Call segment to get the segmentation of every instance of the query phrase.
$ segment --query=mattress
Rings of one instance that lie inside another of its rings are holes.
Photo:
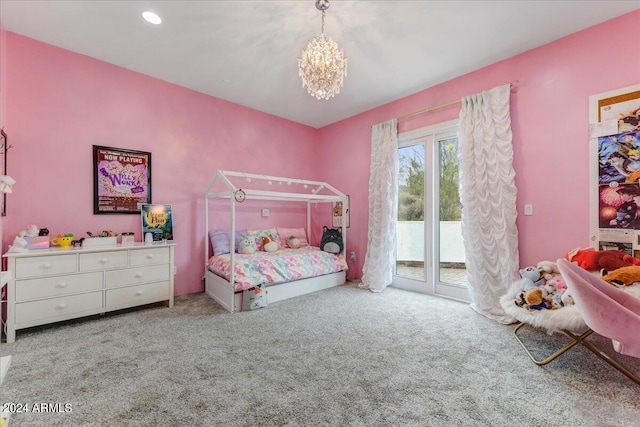
[[[297,249],[279,249],[274,252],[257,252],[253,254],[235,254],[234,278],[236,290],[245,290],[260,284],[268,285],[308,278],[337,272],[348,269],[348,265],[342,254],[334,254],[325,252],[316,247],[307,246]],[[211,271],[227,280],[230,278],[230,253],[211,257],[206,265]]]

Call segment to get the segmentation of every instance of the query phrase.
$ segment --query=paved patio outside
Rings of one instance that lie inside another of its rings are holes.
[[[440,282],[444,283],[467,286],[466,268],[462,267],[460,268],[440,267]],[[396,263],[396,273],[398,276],[416,279],[419,280],[424,280],[424,265],[415,265],[416,263],[409,264],[401,263]]]

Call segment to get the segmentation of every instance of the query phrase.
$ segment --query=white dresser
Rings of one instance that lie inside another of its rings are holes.
[[[161,301],[167,300],[170,308],[174,305],[174,243],[146,245],[142,243],[131,245],[119,245],[84,248],[56,248],[33,250],[26,252],[4,254],[8,262],[7,269],[14,273],[8,283],[7,323],[7,343],[14,342],[16,330]]]

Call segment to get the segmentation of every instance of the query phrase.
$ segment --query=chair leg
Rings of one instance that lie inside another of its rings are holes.
[[[534,363],[539,366],[546,365],[579,343],[592,352],[610,365],[629,378],[637,384],[640,384],[640,377],[630,371],[603,352],[590,342],[585,339],[592,334],[594,330],[588,329],[579,335],[567,330],[561,330],[566,336],[572,339],[572,341],[561,348],[548,357],[542,360],[537,360],[523,342],[518,335],[518,331],[527,323],[520,323],[515,327],[513,332],[514,336]]]
[[[548,357],[542,360],[535,359],[533,355],[520,338],[517,334],[520,329],[527,324],[520,322],[515,328],[513,332],[514,336],[534,363],[539,366],[545,365],[549,363],[567,351],[590,335],[593,331],[589,329],[581,334],[580,335],[568,334],[567,335],[574,340],[567,344],[558,350]],[[561,331],[563,332],[566,334],[566,331]]]
[[[580,344],[581,344],[603,360],[636,383],[640,385],[640,377],[639,377],[611,358],[591,343],[585,340],[580,339]],[[577,339],[571,332],[567,331],[562,331],[572,338]]]

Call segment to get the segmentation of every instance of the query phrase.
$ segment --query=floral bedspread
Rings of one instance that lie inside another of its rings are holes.
[[[279,249],[274,252],[257,252],[253,254],[235,254],[235,290],[241,290],[248,289],[262,283],[267,285],[301,279],[347,270],[348,266],[343,256],[325,252],[316,247],[307,246],[297,249]],[[230,276],[230,253],[211,257],[208,263],[209,269],[228,280]]]

